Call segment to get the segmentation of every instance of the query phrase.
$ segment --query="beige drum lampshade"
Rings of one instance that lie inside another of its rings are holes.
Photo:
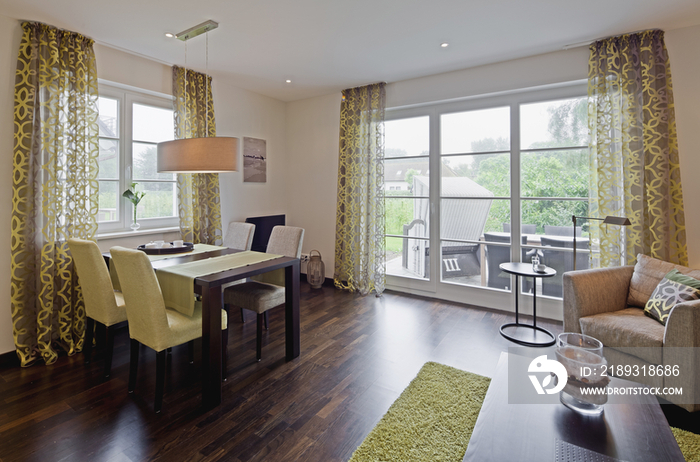
[[[163,142],[157,144],[157,172],[162,173],[213,173],[237,171],[237,161],[238,139],[233,137],[209,137],[207,138],[190,138]]]

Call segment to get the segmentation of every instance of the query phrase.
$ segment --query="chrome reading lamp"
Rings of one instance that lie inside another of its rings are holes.
[[[158,143],[157,148],[157,172],[162,173],[213,173],[237,171],[237,157],[238,139],[233,137],[199,137],[195,138],[180,139]],[[207,42],[206,63],[208,75],[208,32],[219,27],[217,22],[210,20],[177,34],[177,38],[185,42],[194,37],[206,33]],[[185,87],[187,87],[187,69],[185,61]],[[208,113],[204,117],[208,125]],[[207,75],[206,81],[210,80]]]
[[[578,216],[572,215],[573,229],[573,270],[576,270],[576,251],[577,247],[576,242],[576,229],[577,219],[584,219],[602,221],[602,224],[608,224],[622,226],[628,226],[632,224],[629,219],[625,217],[606,216],[605,218],[588,217]]]

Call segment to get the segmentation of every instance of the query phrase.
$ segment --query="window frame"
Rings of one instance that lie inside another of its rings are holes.
[[[430,102],[401,107],[386,108],[385,117],[386,121],[429,116],[430,151],[428,156],[430,171],[430,220],[429,241],[432,248],[440,248],[440,206],[442,185],[441,180],[441,165],[440,116],[449,113],[480,110],[506,106],[510,106],[510,198],[511,229],[519,230],[521,223],[521,203],[535,198],[522,196],[521,185],[521,151],[528,152],[520,146],[520,105],[586,96],[587,92],[587,81],[580,80],[551,85],[462,98],[448,101]],[[501,310],[513,310],[513,289],[507,291],[484,287],[462,285],[443,281],[440,263],[442,258],[430,258],[430,280],[425,280],[386,274],[386,285],[388,289],[417,294],[429,294],[438,298],[458,302],[469,300],[469,303]],[[538,313],[551,318],[561,318],[562,299],[538,295]],[[510,244],[512,261],[520,261],[521,245],[517,238]],[[519,297],[531,297],[531,294],[518,294]],[[561,198],[565,200],[580,200],[573,198]],[[558,198],[541,198],[549,201]]]
[[[169,95],[105,81],[98,80],[99,87],[98,92],[100,97],[118,100],[119,138],[119,152],[118,169],[119,173],[118,188],[117,220],[98,223],[98,234],[132,231],[130,227],[133,220],[133,204],[121,196],[121,192],[125,191],[130,185],[133,180],[133,142],[144,143],[133,139],[133,104],[138,104],[172,110],[174,98]],[[179,218],[177,212],[177,194],[175,194],[175,216],[162,218],[140,218],[136,221],[141,225],[138,231],[179,227]],[[172,182],[177,189],[177,175]],[[167,180],[155,180],[152,182],[170,182]]]

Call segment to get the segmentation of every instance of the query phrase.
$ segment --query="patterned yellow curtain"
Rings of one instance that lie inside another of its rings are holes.
[[[214,173],[204,174],[178,174],[177,181],[181,238],[188,242],[218,245],[222,243],[222,234],[219,180],[218,174]],[[173,93],[174,97],[175,139],[216,136],[215,119],[210,76],[173,65]]]
[[[41,357],[47,365],[56,362],[58,349],[63,349],[70,355],[81,350],[85,325],[85,309],[66,241],[68,237],[94,238],[97,231],[98,189],[98,169],[97,80],[93,41],[81,35],[38,23],[25,22],[18,57],[15,88],[14,114],[13,205],[11,227],[11,304],[15,345],[22,366],[29,366]]]
[[[603,217],[608,215],[629,217],[631,224],[623,230],[619,227],[609,225],[606,229],[591,227],[591,237],[600,241],[602,267],[634,263],[639,253],[678,264],[687,265],[687,255],[685,225],[670,65],[662,31],[655,30],[610,38],[593,43],[590,47],[588,99],[591,155],[590,216]]]
[[[336,287],[366,294],[373,290],[380,296],[385,286],[385,254],[384,233],[385,229],[384,182],[384,133],[385,83],[343,90],[342,95],[340,122],[340,139],[334,281]]]

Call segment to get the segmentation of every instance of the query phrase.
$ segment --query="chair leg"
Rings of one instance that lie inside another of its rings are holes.
[[[163,351],[157,352],[157,360],[156,385],[155,398],[154,409],[156,413],[160,413],[162,406],[163,397],[164,391],[165,373],[166,365],[166,357],[167,353],[164,349]]]
[[[113,325],[107,327],[107,335],[105,356],[104,373],[104,378],[109,378],[111,373],[111,368],[113,355],[114,343],[115,326]]]
[[[227,371],[228,351],[227,346],[228,348],[228,329],[223,329],[222,332],[222,381],[227,381]]]
[[[265,311],[264,314],[264,326],[267,331],[269,329],[268,318],[268,311]]]
[[[98,350],[102,350],[105,346],[106,332],[106,326],[99,322],[97,322],[95,331],[96,339],[95,343]]]
[[[140,344],[136,339],[131,339],[130,344],[130,368],[129,377],[128,392],[133,393],[135,388],[138,365]]]
[[[264,318],[264,314],[257,314],[257,332],[256,347],[257,361],[261,361],[262,341],[263,326]]]
[[[194,363],[194,340],[192,340],[187,343],[188,349],[188,353],[189,363],[192,364]]]
[[[244,312],[243,308],[240,308],[240,312],[241,320],[242,323],[245,323],[245,319]]]
[[[91,358],[93,338],[95,325],[95,321],[91,318],[87,316],[87,322],[83,349],[84,355],[84,364],[90,364]]]

